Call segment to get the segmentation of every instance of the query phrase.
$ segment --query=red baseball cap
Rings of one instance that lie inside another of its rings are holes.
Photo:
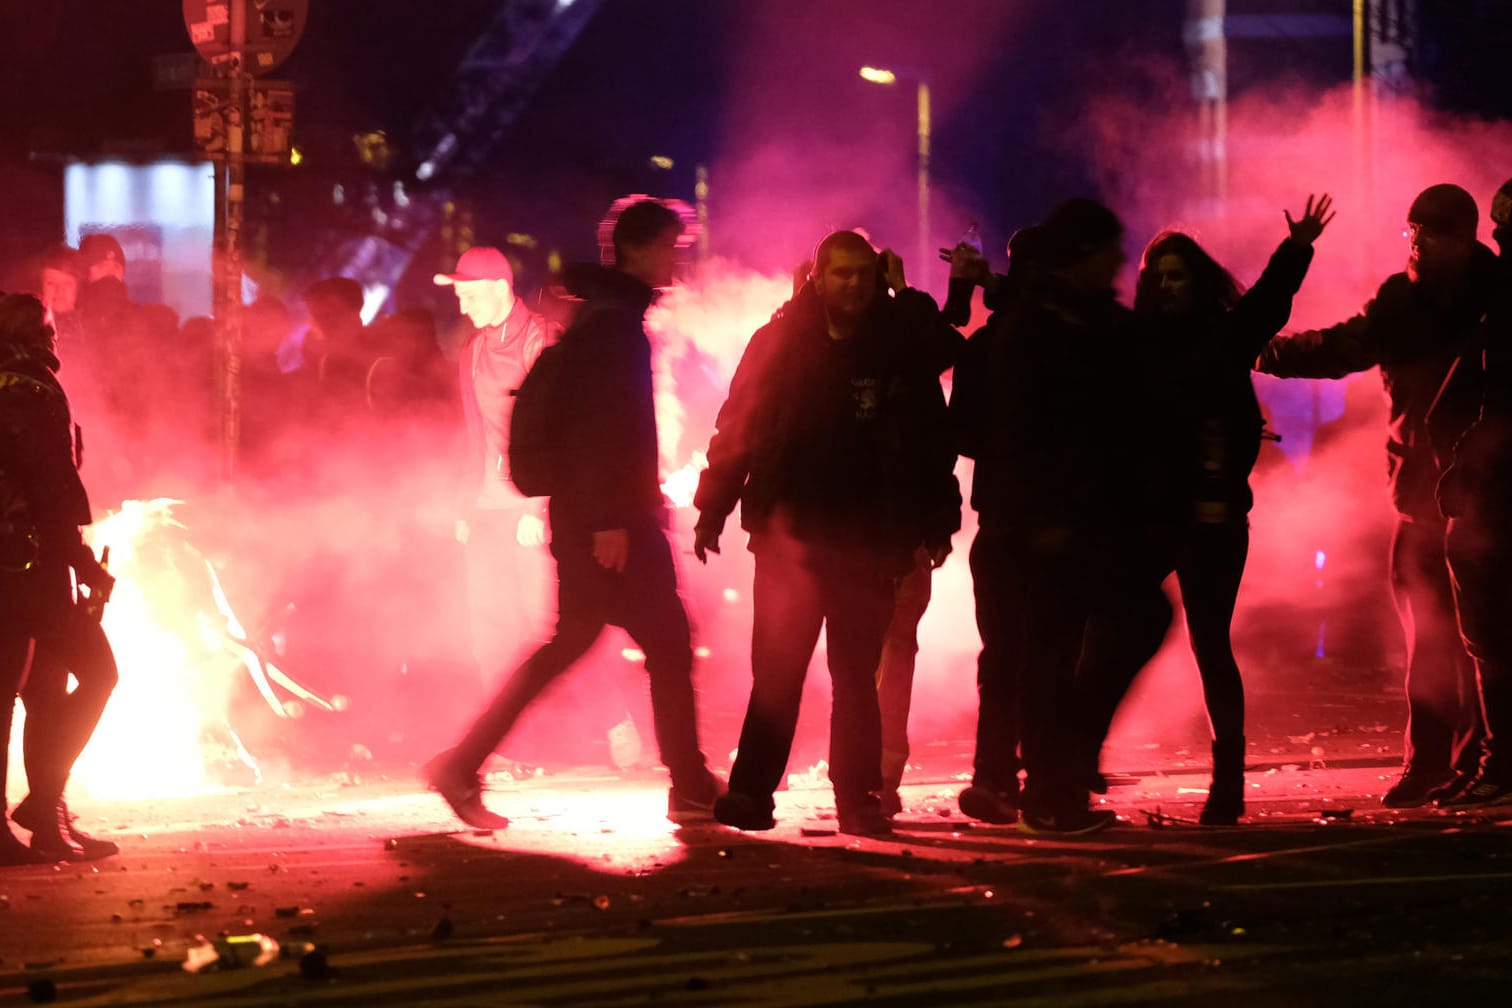
[[[438,273],[433,276],[433,281],[436,285],[449,286],[461,282],[484,280],[513,282],[513,271],[510,262],[499,249],[489,246],[475,246],[467,250],[460,256],[454,274]]]

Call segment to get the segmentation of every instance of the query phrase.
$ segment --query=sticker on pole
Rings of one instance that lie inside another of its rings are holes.
[[[231,105],[228,80],[204,77],[194,83],[193,132],[196,155],[211,160],[222,160],[228,156],[232,132],[240,124],[246,128],[243,152],[244,161],[251,163],[286,163],[289,153],[294,111],[294,91],[291,83],[283,81],[257,81],[249,86],[244,109],[238,110]]]
[[[256,77],[274,69],[287,59],[304,31],[308,18],[308,0],[182,0],[184,21],[190,40],[203,58],[220,72],[229,73],[239,69]],[[239,49],[232,43],[239,29],[243,40]]]

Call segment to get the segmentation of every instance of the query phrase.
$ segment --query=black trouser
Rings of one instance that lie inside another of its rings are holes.
[[[894,580],[905,561],[871,550],[796,539],[782,531],[765,531],[751,536],[755,565],[753,593],[752,690],[729,783],[731,791],[750,796],[768,807],[786,768],[797,723],[804,680],[822,627],[825,631],[828,662],[833,684],[829,755],[830,773],[838,810],[844,814],[875,806],[881,784],[881,728],[875,677],[895,603]]]
[[[1512,526],[1503,512],[1487,522],[1473,512],[1448,522],[1447,550],[1460,632],[1465,646],[1474,663],[1483,723],[1481,770],[1486,776],[1512,777],[1512,656]]]
[[[1192,526],[1178,558],[1177,573],[1191,647],[1197,664],[1213,741],[1221,745],[1237,746],[1244,735],[1245,701],[1243,683],[1231,644],[1231,627],[1238,593],[1247,558],[1250,531],[1246,520]]]
[[[1049,816],[1085,810],[1087,798],[1090,695],[1079,669],[1091,622],[1104,594],[1105,563],[1089,537],[1060,528],[1036,532],[1015,529],[982,533],[973,547],[973,571],[988,575],[976,584],[979,623],[983,628],[984,652],[979,664],[979,714],[974,783],[1008,791],[1019,764],[1025,770],[1024,807]],[[1015,727],[1021,759],[1013,758]]]
[[[646,656],[655,731],[662,761],[669,769],[674,787],[702,792],[707,784],[707,769],[699,744],[689,625],[677,588],[675,566],[665,534],[653,517],[636,520],[628,529],[629,558],[622,574],[606,570],[592,558],[592,531],[553,520],[551,542],[558,573],[558,617],[554,635],[513,672],[458,745],[453,757],[459,770],[474,772],[506,737],[523,711],[592,646],[607,624],[622,627]]]
[[[72,768],[90,739],[118,681],[117,665],[109,642],[99,623],[79,613],[61,632],[39,635],[21,698],[27,711],[22,746],[30,795],[45,808],[51,808],[61,799]],[[70,672],[78,683],[74,691],[67,690]]]
[[[1390,573],[1394,598],[1406,640],[1408,721],[1405,737],[1404,771],[1422,776],[1445,777],[1452,771],[1473,772],[1479,761],[1481,724],[1474,669],[1457,629],[1452,588],[1446,556],[1446,526],[1439,520],[1414,520],[1399,516],[1392,543]]]
[[[1160,649],[1174,612],[1161,584],[1175,566],[1175,533],[1172,529],[1135,528],[1123,540],[1110,540],[1100,554],[1089,584],[1093,598],[1078,674],[1079,724],[1084,780],[1097,772],[1101,752],[1118,709],[1136,677]]]
[[[66,589],[67,574],[52,570],[0,575],[0,709],[0,790],[6,778],[15,700],[19,689],[27,711],[23,747],[30,795],[46,809],[60,801],[74,764],[89,740],[118,680],[116,662],[101,625],[61,599],[57,581]],[[71,672],[79,685],[70,693],[66,685]]]
[[[971,545],[970,560],[977,622],[982,648],[978,658],[977,679],[979,710],[974,761],[973,785],[997,791],[1017,792],[1020,761],[1022,680],[1026,647],[1024,620],[1030,586],[1025,583],[1023,564],[1006,535],[981,527]]]

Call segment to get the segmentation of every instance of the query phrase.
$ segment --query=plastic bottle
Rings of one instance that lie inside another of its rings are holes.
[[[973,220],[969,222],[968,226],[958,242],[956,247],[967,247],[973,249],[980,254],[984,248],[978,222]]]
[[[240,968],[250,966],[263,966],[279,957],[281,952],[280,945],[275,939],[260,933],[219,937],[212,942],[204,942],[189,949],[183,968],[187,972],[199,972],[212,969],[219,970]]]
[[[956,326],[964,326],[969,322],[971,313],[971,303],[975,284],[971,280],[960,277],[952,277],[949,281],[947,298],[942,312],[947,321]],[[958,249],[969,248],[982,255],[983,245],[978,222],[971,220],[955,247]]]

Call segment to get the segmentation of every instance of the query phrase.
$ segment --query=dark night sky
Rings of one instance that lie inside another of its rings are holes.
[[[942,241],[957,234],[966,214],[981,217],[992,248],[1056,199],[1092,188],[1066,136],[1074,133],[1078,97],[1089,87],[1141,83],[1125,66],[1158,58],[1170,73],[1181,73],[1183,0],[1052,2],[1048,0],[955,0],[951,4],[877,0],[865,6],[839,0],[604,0],[599,12],[547,80],[481,175],[462,188],[479,209],[480,238],[502,230],[531,230],[573,255],[590,252],[592,223],[613,197],[639,190],[691,199],[695,163],[714,169],[713,211],[731,214],[716,247],[754,259],[749,207],[734,207],[726,183],[737,179],[744,200],[779,201],[784,178],[764,172],[759,155],[778,140],[795,146],[796,168],[831,188],[857,191],[854,207],[817,197],[809,212],[874,220],[886,239],[911,219],[912,105],[906,92],[867,85],[854,75],[860,61],[916,67],[935,89],[934,180]],[[172,152],[188,144],[187,93],[152,89],[152,55],[189,50],[177,1],[0,0],[0,145],[0,206],[10,224],[0,255],[47,240],[56,212],[47,199],[56,164],[27,163],[26,153]],[[310,154],[306,178],[330,179],[352,172],[349,135],[379,128],[403,145],[419,112],[447,88],[451,69],[496,0],[311,0],[311,23],[292,59],[276,73],[298,86],[297,139]],[[1512,35],[1512,4],[1477,2],[1422,6],[1431,94],[1454,110],[1489,115],[1509,112],[1501,58]],[[835,221],[817,220],[769,237],[779,245]],[[652,153],[675,158],[670,174],[647,167]],[[758,192],[766,179],[778,192]]]

